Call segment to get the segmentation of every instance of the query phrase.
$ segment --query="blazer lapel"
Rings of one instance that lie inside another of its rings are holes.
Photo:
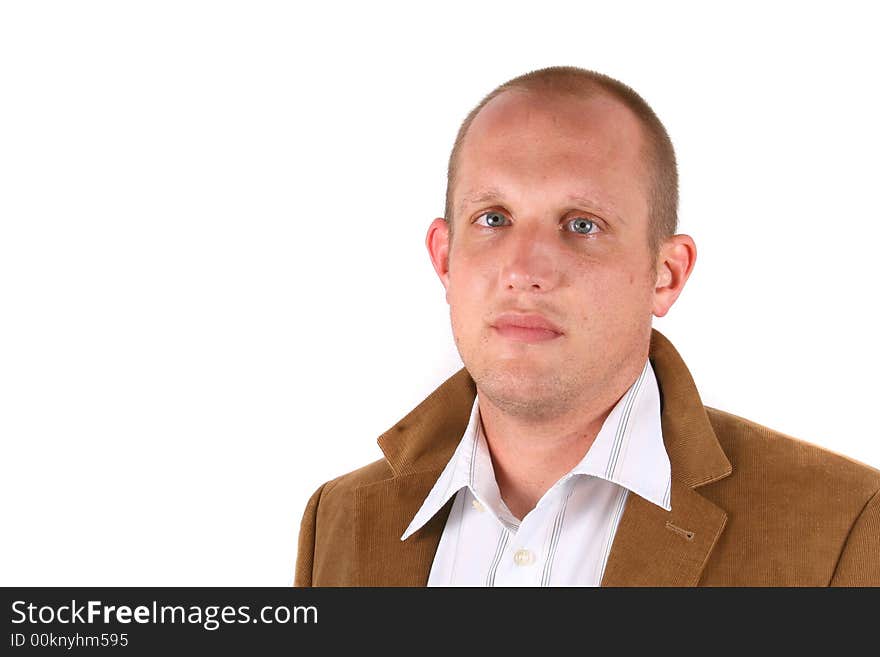
[[[668,512],[633,493],[629,494],[615,537],[601,586],[695,586],[728,519],[725,511],[699,494],[697,488],[728,476],[733,470],[717,439],[691,376],[679,354],[665,337],[655,330],[652,334],[650,356],[661,394],[661,420],[664,442],[671,466],[672,480],[670,504],[673,511]]]
[[[626,507],[620,521],[601,585],[606,587],[625,586],[692,586],[697,584],[704,567],[726,523],[727,514],[687,486],[673,480],[671,491],[671,513],[633,493],[629,494]]]
[[[357,568],[356,579],[359,586],[425,586],[441,536],[453,502],[454,496],[419,530],[404,541],[400,540],[454,452],[467,426],[476,393],[476,385],[463,367],[450,377],[417,407],[378,438],[378,442],[393,473],[392,478],[360,486],[355,492],[354,545]]]
[[[442,470],[431,470],[400,476],[360,487],[355,492],[355,546],[358,586],[403,586],[426,587],[433,561],[454,497],[419,530],[404,541],[400,539],[439,476]]]

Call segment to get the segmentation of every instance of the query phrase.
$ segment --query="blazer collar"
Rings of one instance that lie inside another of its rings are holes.
[[[726,521],[726,513],[693,490],[729,475],[733,468],[719,444],[688,369],[673,345],[655,328],[652,332],[649,355],[661,393],[661,424],[672,473],[671,513],[630,494],[615,537],[602,585],[695,585]],[[468,423],[476,392],[475,382],[463,367],[377,440],[394,475],[391,479],[361,486],[356,492],[355,543],[358,548],[359,586],[410,585],[425,586],[451,505],[451,501],[428,523],[404,542],[400,538],[455,450]]]

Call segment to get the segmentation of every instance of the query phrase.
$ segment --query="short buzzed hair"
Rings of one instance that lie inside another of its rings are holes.
[[[457,164],[460,149],[470,126],[476,116],[490,100],[507,90],[520,90],[561,95],[573,95],[587,97],[602,93],[619,101],[633,112],[644,128],[646,150],[645,155],[649,179],[648,192],[649,222],[648,239],[650,251],[656,255],[663,240],[675,234],[677,228],[678,200],[678,173],[674,149],[665,127],[645,100],[631,88],[618,80],[594,71],[570,66],[558,66],[535,70],[507,81],[490,92],[467,115],[459,129],[449,158],[444,216],[452,238],[454,209],[452,197],[456,182]]]

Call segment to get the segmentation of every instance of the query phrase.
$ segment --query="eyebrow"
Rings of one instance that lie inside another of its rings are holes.
[[[600,214],[616,221],[624,225],[627,223],[621,216],[608,208],[601,205],[584,195],[569,195],[565,200],[565,202],[579,205],[592,210]],[[491,201],[496,201],[502,198],[503,194],[496,188],[486,188],[488,189],[476,191],[464,196],[458,206],[457,213],[461,213],[467,204],[479,204]]]
[[[592,208],[598,213],[604,216],[617,221],[625,226],[626,221],[618,214],[610,209],[597,203],[586,196],[571,195],[565,199],[569,202],[584,206],[588,208]]]
[[[499,199],[503,195],[495,188],[489,188],[481,191],[476,191],[464,196],[460,202],[457,209],[457,213],[460,213],[467,204],[480,204],[485,202]]]

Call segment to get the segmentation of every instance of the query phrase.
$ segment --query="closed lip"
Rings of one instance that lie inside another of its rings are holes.
[[[564,333],[561,329],[542,315],[534,313],[505,313],[496,317],[491,325],[496,328],[512,327],[516,327],[548,330],[560,334]]]

